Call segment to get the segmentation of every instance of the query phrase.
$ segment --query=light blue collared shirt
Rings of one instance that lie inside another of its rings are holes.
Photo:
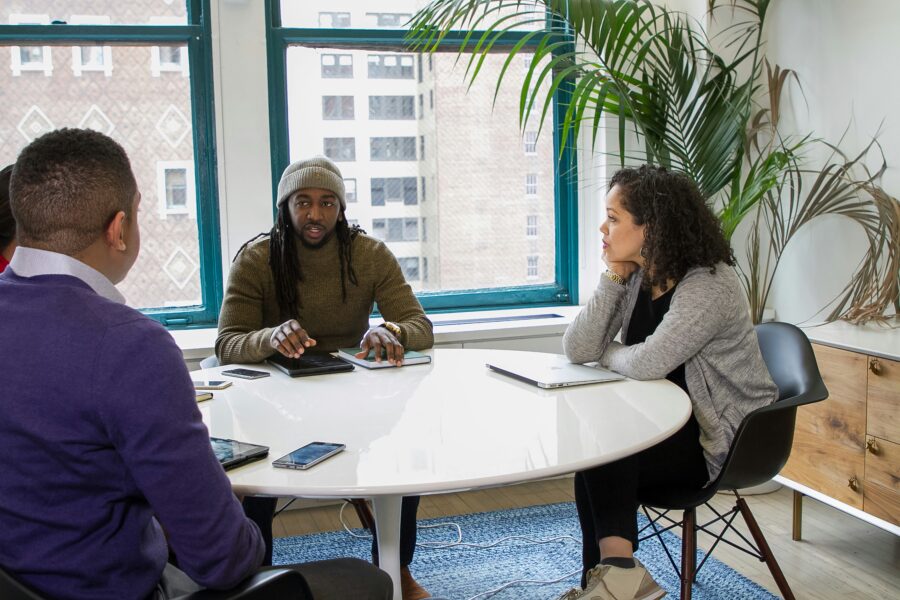
[[[107,277],[95,269],[80,261],[70,256],[55,252],[21,246],[17,246],[9,266],[16,275],[27,278],[42,275],[66,275],[74,277],[82,281],[92,288],[98,295],[121,304],[125,304],[126,300]]]

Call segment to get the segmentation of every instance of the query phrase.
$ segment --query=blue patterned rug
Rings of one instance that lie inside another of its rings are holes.
[[[554,598],[578,583],[581,574],[566,575],[580,569],[580,532],[574,503],[563,503],[542,506],[465,515],[420,521],[419,542],[440,544],[456,541],[456,529],[449,527],[429,529],[420,526],[454,522],[462,528],[463,543],[489,544],[507,536],[526,536],[535,540],[561,539],[542,544],[534,544],[522,539],[508,540],[489,548],[463,546],[436,548],[418,546],[411,569],[418,581],[436,597],[460,600],[473,598],[496,600],[538,600]],[[370,561],[370,539],[355,538],[343,531],[275,539],[273,563],[286,564],[340,557],[356,557]],[[763,588],[712,557],[702,569],[693,590],[694,600],[750,600],[777,598]],[[674,598],[678,597],[679,581],[658,541],[643,542],[637,555],[660,585]],[[680,556],[680,537],[665,532],[664,537],[677,562]],[[553,584],[518,583],[493,593],[487,593],[515,580],[549,581],[566,577]],[[639,514],[639,527],[646,523],[645,517]]]

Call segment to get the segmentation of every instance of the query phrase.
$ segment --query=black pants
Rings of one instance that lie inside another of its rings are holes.
[[[278,498],[253,496],[246,496],[243,501],[244,512],[249,519],[256,523],[262,534],[266,544],[266,553],[263,565],[268,566],[272,564],[272,553],[273,545],[272,522]],[[408,566],[413,560],[417,535],[417,512],[420,496],[411,496],[402,498],[400,534],[400,566]],[[373,559],[377,562],[377,539],[373,535],[372,551]]]
[[[648,449],[620,460],[575,474],[575,500],[582,532],[583,550],[583,564],[582,587],[586,586],[586,573],[600,562],[599,540],[612,535],[631,540],[634,550],[638,548],[637,521],[638,499],[642,489],[673,484],[702,487],[708,480],[707,467],[699,441],[699,426],[692,415],[688,422],[671,437]]]

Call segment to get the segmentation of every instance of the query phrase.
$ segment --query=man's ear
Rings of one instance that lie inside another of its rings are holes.
[[[113,249],[120,251],[124,251],[127,249],[124,238],[127,224],[127,218],[124,211],[118,211],[108,224],[105,233],[105,239],[108,246]]]

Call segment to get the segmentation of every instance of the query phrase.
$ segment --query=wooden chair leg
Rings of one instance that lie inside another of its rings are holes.
[[[792,533],[792,540],[796,541],[800,541],[802,537],[802,524],[803,494],[795,490],[793,494]]]
[[[683,515],[682,532],[682,556],[681,579],[681,600],[691,600],[692,592],[692,587],[696,569],[696,512],[693,508],[684,511]]]
[[[771,550],[766,541],[764,536],[746,502],[743,498],[737,498],[737,505],[775,581],[782,595],[785,600],[795,600],[793,593],[784,576]]]

